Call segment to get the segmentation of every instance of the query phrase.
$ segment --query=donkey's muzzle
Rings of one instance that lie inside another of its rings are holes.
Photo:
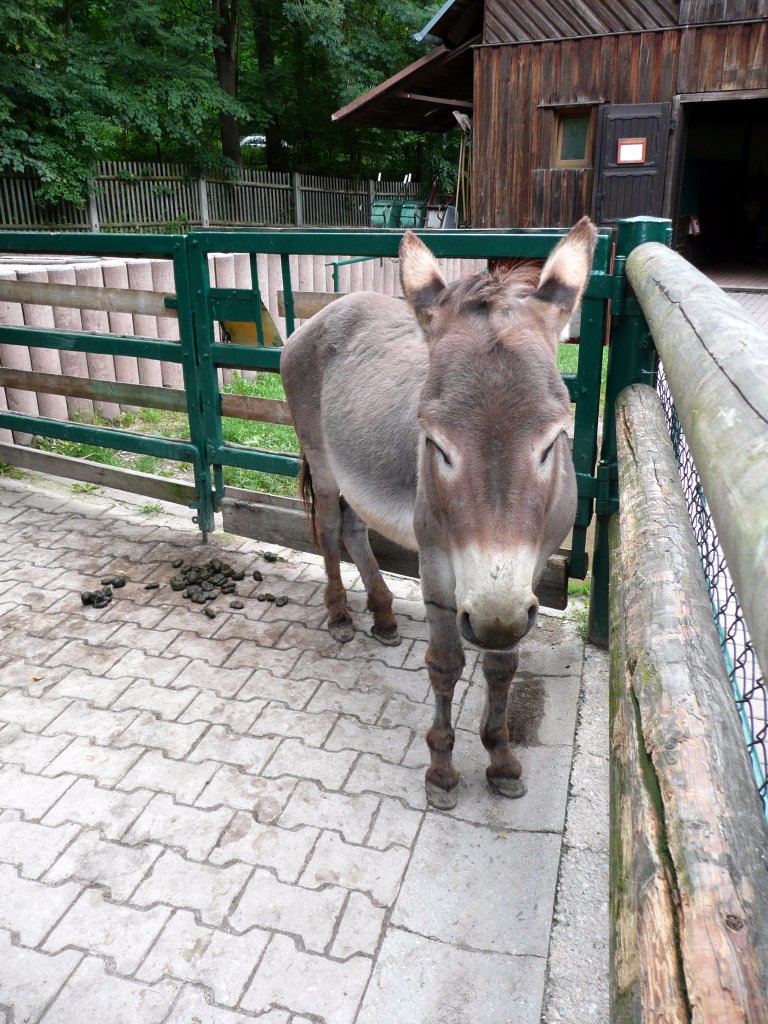
[[[457,615],[459,631],[468,642],[483,649],[496,650],[510,650],[529,632],[535,622],[538,608],[538,601],[534,597],[528,608],[503,618],[497,615],[485,618],[466,607],[459,608]]]

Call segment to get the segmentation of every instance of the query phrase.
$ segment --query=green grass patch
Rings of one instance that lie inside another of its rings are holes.
[[[574,597],[589,598],[591,591],[591,584],[592,580],[591,573],[588,573],[584,580],[569,579],[568,584],[568,593],[569,597]]]

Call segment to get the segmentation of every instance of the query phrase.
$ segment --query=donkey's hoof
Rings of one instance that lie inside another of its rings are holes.
[[[434,808],[442,810],[448,810],[452,809],[457,805],[458,799],[458,784],[449,790],[445,790],[428,780],[425,783],[426,794],[428,802]]]
[[[388,632],[382,631],[378,631],[374,625],[371,629],[371,636],[383,645],[395,647],[401,645],[401,638],[397,630]]]
[[[354,627],[351,620],[341,619],[334,622],[328,622],[328,629],[333,639],[341,643],[346,643],[351,641],[354,636]]]
[[[512,799],[516,799],[524,796],[527,792],[527,787],[524,781],[521,779],[497,777],[495,778],[487,776],[487,780],[492,790],[505,797]]]

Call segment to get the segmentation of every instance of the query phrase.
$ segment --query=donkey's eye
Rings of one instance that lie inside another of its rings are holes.
[[[426,437],[427,447],[431,448],[439,460],[443,462],[446,467],[450,468],[453,464],[451,460],[445,452],[431,437]]]
[[[541,465],[545,465],[550,459],[552,455],[556,445],[562,435],[562,431],[553,441],[544,452],[541,457]]]

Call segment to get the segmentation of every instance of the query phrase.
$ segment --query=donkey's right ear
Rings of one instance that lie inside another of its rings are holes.
[[[556,246],[545,263],[538,286],[532,297],[548,304],[556,314],[555,318],[559,323],[559,327],[566,325],[575,308],[579,303],[588,283],[593,261],[593,253],[597,237],[597,229],[588,217],[583,217]]]
[[[422,328],[427,328],[432,318],[431,308],[446,286],[434,257],[428,248],[412,231],[407,230],[402,239],[399,252],[400,266],[400,278],[404,293]]]

